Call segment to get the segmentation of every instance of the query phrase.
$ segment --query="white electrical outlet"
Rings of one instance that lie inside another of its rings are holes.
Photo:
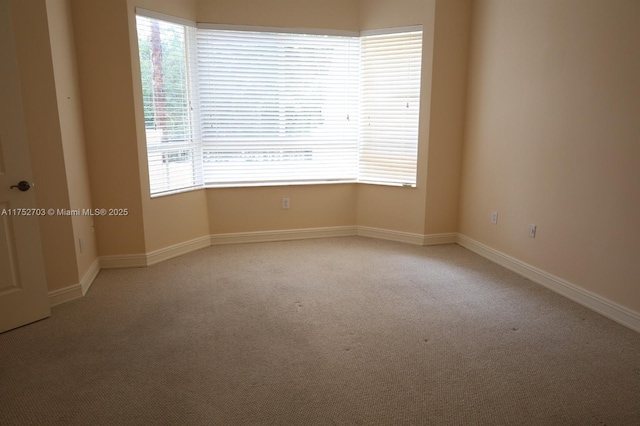
[[[289,209],[290,205],[290,203],[289,198],[282,198],[282,209]]]
[[[493,211],[491,217],[491,223],[495,225],[497,225],[498,221],[498,213],[497,211]]]
[[[534,224],[530,224],[529,229],[529,237],[534,238],[535,238],[537,226]]]

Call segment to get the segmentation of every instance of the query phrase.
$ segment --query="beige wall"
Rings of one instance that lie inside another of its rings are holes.
[[[134,105],[128,18],[129,12],[126,0],[72,0],[72,9],[83,110],[86,146],[93,203],[94,208],[128,208],[129,216],[111,217],[95,217],[95,224],[99,256],[145,253],[145,243],[142,201],[143,192],[140,181],[138,150],[136,134],[136,118]]]
[[[447,0],[437,2],[434,27],[433,69],[430,117],[427,121],[429,126],[428,161],[426,183],[427,189],[424,222],[424,234],[433,234],[457,232],[458,222],[460,178],[466,102],[466,91],[469,45],[469,34],[471,14],[471,0]]]
[[[359,185],[358,190],[358,225],[430,235],[457,232],[461,162],[466,96],[467,65],[471,0],[412,1],[394,2],[382,0],[360,0],[360,25],[362,29],[369,29],[423,24],[423,49],[418,174],[417,188],[413,189],[368,185]]]
[[[640,2],[633,0],[602,1],[598,0],[530,1],[478,0],[474,5],[471,49],[469,90],[462,181],[460,233],[555,275],[640,313],[640,291],[638,275],[640,228],[640,57],[637,50],[640,37]],[[535,239],[528,238],[529,223],[538,224],[538,233]],[[500,212],[499,225],[489,224],[492,209]]]
[[[356,199],[356,184],[331,184],[329,185],[309,185],[213,189],[207,190],[211,234],[258,231],[314,228],[355,225]],[[281,201],[285,197],[290,198],[290,208],[283,211]]]
[[[358,11],[357,0],[217,0],[197,0],[197,15],[199,21],[206,22],[229,24],[299,28],[314,28],[348,30],[358,31]]]
[[[318,185],[207,189],[206,193],[209,216],[209,227],[212,234],[291,229],[313,228],[339,226],[354,226],[356,221],[356,194],[355,185],[347,184]],[[358,31],[357,1],[353,0],[301,0],[235,1],[199,0],[198,4],[198,21],[242,25],[306,28],[323,28]],[[282,210],[280,200],[284,197],[289,197],[291,206],[290,210]]]
[[[70,209],[92,209],[88,167],[85,148],[83,118],[81,108],[79,83],[76,62],[75,45],[69,0],[46,0],[47,13],[56,93],[62,145],[69,198]],[[95,235],[92,228],[92,216],[73,216],[71,219],[75,249],[75,258],[79,278],[83,277],[97,258],[97,249]],[[84,249],[80,250],[80,239]]]
[[[369,30],[398,27],[410,25],[427,24],[432,22],[436,0],[358,0],[358,30]]]
[[[182,194],[150,200],[147,196],[148,182],[144,149],[144,130],[141,126],[142,108],[139,84],[139,68],[136,62],[135,27],[133,12],[135,6],[198,21],[248,25],[343,29],[352,30],[380,28],[426,23],[423,76],[423,99],[430,99],[432,28],[435,2],[404,0],[402,4],[376,1],[309,1],[277,0],[256,2],[198,1],[194,18],[193,3],[165,1],[161,3],[129,0],[129,13],[135,108],[137,117],[137,135],[145,237],[147,251],[164,247],[168,243],[176,244],[200,233],[221,233],[336,226],[357,224],[423,234],[425,213],[427,145],[430,102],[423,102],[421,110],[420,167],[420,183],[417,189],[391,188],[372,185],[336,185],[322,186],[209,189],[204,192],[208,209],[208,224],[204,226],[200,215],[202,199],[196,194]],[[172,237],[166,236],[166,230],[175,217],[184,217],[184,232],[174,232]],[[284,193],[288,193],[293,208],[284,212],[279,206]]]
[[[418,157],[418,172],[416,188],[408,188],[363,184],[358,184],[357,199],[357,225],[420,234],[424,234],[424,224],[427,187],[426,182],[429,145],[429,117],[431,113],[431,103],[433,56],[433,25],[435,18],[436,0],[419,1],[409,0],[394,2],[378,0],[361,0],[359,4],[360,20],[360,27],[364,30],[423,24],[423,49]]]
[[[29,141],[37,204],[39,208],[69,209],[70,205],[63,148],[55,82],[46,6],[45,0],[11,1],[16,41],[16,48],[21,81],[27,136]],[[50,291],[77,284],[79,280],[72,221],[70,217],[58,216],[41,216],[40,227],[47,282]]]
[[[347,1],[291,0],[251,1],[222,1],[200,0],[198,4],[198,21],[243,25],[320,28],[354,30],[384,28],[420,24],[425,25],[420,138],[419,185],[414,189],[367,185],[342,185],[211,189],[207,190],[210,222],[210,229],[213,234],[222,233],[301,228],[360,225],[422,234],[424,229],[426,186],[426,169],[428,142],[431,83],[432,27],[434,16],[435,1],[405,0],[392,2],[375,0]],[[285,211],[281,209],[281,199],[284,195],[290,198],[292,209]]]
[[[193,21],[198,21],[196,0],[127,0],[129,11],[135,13],[135,8],[137,7],[172,16]]]
[[[436,2],[412,0],[391,2],[378,0],[328,1],[310,0],[305,1],[283,0],[240,2],[204,0],[194,2],[184,1],[119,0],[111,2],[73,0],[85,108],[85,123],[94,203],[96,207],[128,207],[132,214],[126,218],[96,218],[100,255],[127,254],[151,251],[211,233],[220,233],[346,225],[359,225],[424,234],[428,187],[440,215],[434,213],[430,232],[451,232],[450,225],[457,222],[458,181],[438,180],[427,186],[427,171],[430,154],[444,172],[431,172],[436,178],[455,175],[457,170],[442,165],[459,163],[459,135],[448,135],[446,125],[459,124],[456,117],[440,127],[439,138],[430,146],[430,129],[434,34]],[[424,24],[423,63],[418,185],[415,189],[367,185],[343,185],[291,187],[267,187],[244,189],[213,189],[150,199],[147,169],[134,11],[136,6],[193,20],[248,25],[324,28],[355,30]],[[279,208],[283,192],[289,192],[294,211],[284,212]],[[457,81],[438,92],[444,100],[456,95]],[[440,41],[444,51],[459,41],[450,39],[453,31],[445,32]],[[108,16],[109,26],[89,24],[90,16]],[[127,17],[129,49],[124,48],[122,21]],[[462,62],[456,60],[464,51],[444,66],[443,76]],[[255,212],[271,212],[275,205],[276,212],[252,219]],[[244,216],[237,214],[250,204],[252,213]],[[459,23],[453,16],[443,28]],[[337,202],[349,194],[348,202]],[[206,216],[202,214],[202,205],[207,207]],[[315,214],[312,206],[322,207]],[[299,215],[303,211],[309,213],[305,218]],[[118,169],[118,175],[113,175],[112,168]]]
[[[175,0],[128,0],[128,13],[130,62],[126,65],[131,67],[133,79],[133,89],[132,93],[135,111],[136,137],[138,156],[138,179],[141,183],[142,205],[144,226],[145,252],[150,252],[209,235],[209,220],[206,193],[202,190],[154,198],[150,198],[144,117],[135,17],[135,9],[138,7],[193,21],[197,21],[195,1]]]
[[[148,195],[143,201],[144,210],[146,251],[147,253],[198,238],[209,235],[209,219],[207,207],[207,199],[203,190],[150,199]]]

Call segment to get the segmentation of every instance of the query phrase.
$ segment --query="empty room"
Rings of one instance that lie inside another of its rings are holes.
[[[0,425],[101,424],[316,425],[639,425],[640,417],[640,3],[636,0],[0,0]]]

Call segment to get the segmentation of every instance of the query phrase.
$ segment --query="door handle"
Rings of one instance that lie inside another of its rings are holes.
[[[31,185],[26,181],[20,181],[17,185],[13,185],[9,188],[12,188],[10,189],[17,188],[21,191],[24,192],[28,191],[31,187]]]

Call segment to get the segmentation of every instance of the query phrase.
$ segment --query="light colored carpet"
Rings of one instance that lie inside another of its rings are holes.
[[[369,425],[640,425],[640,335],[551,292],[456,245],[421,247],[357,237],[342,238],[211,247],[146,269],[102,270],[86,298],[55,307],[49,319],[0,335],[0,425],[38,424]]]

